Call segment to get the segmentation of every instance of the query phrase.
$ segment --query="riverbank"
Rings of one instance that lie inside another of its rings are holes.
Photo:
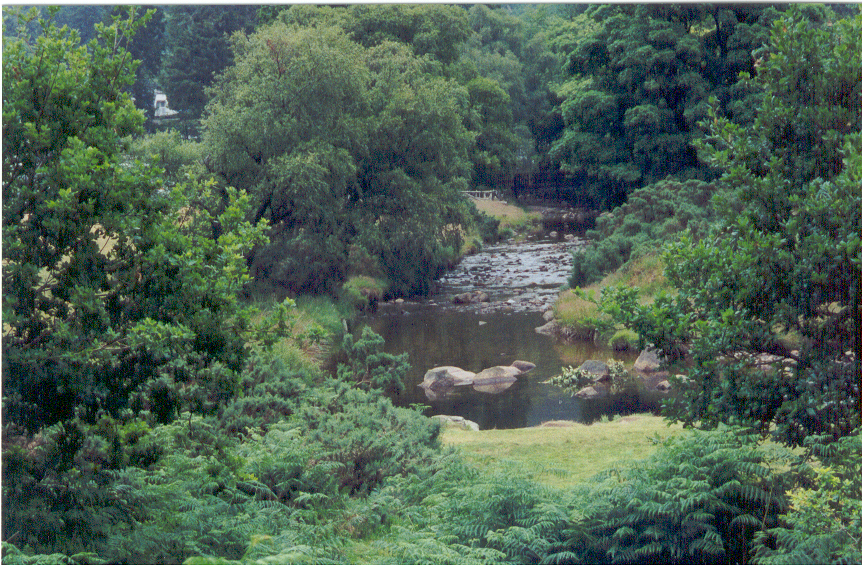
[[[511,465],[512,473],[555,488],[567,488],[583,482],[601,472],[646,458],[654,453],[660,441],[682,432],[682,425],[670,425],[661,417],[648,414],[635,414],[601,421],[588,425],[567,421],[551,421],[538,426],[517,429],[472,431],[448,424],[441,434],[443,444],[460,448],[469,462],[478,468],[490,471]]]

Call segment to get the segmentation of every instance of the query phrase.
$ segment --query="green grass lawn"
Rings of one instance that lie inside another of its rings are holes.
[[[442,434],[443,444],[460,447],[469,461],[480,468],[492,469],[511,464],[536,481],[553,487],[564,488],[580,483],[601,472],[631,461],[645,458],[654,452],[657,446],[656,438],[664,439],[683,430],[680,425],[668,426],[663,418],[645,414],[638,414],[589,425],[565,422],[546,423],[542,427],[502,430],[468,431],[453,427],[446,427]]]

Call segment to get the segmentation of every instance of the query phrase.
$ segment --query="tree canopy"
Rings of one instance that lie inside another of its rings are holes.
[[[584,16],[593,22],[592,31],[578,38],[568,55],[567,68],[571,78],[558,89],[564,100],[561,107],[566,128],[551,150],[565,172],[585,178],[584,190],[598,202],[610,207],[622,204],[630,191],[672,175],[679,179],[711,177],[699,162],[693,142],[702,134],[697,124],[706,117],[708,97],[715,96],[727,107],[748,106],[744,100],[748,93],[734,87],[737,72],[753,70],[754,60],[749,53],[763,42],[769,21],[779,13],[772,7],[701,5],[599,5],[589,8]]]
[[[39,19],[40,35],[32,38],[22,26],[19,35],[4,39],[3,84],[3,364],[4,418],[31,429],[72,418],[81,410],[88,419],[130,408],[137,397],[140,409],[159,410],[151,389],[157,380],[192,380],[204,395],[217,394],[193,375],[217,363],[235,371],[244,355],[242,336],[246,322],[236,296],[246,279],[243,254],[257,242],[263,242],[263,226],[254,227],[242,218],[248,198],[230,190],[225,203],[215,200],[210,184],[194,182],[169,189],[162,185],[159,169],[125,158],[129,134],[140,133],[143,118],[124,91],[133,82],[136,64],[125,48],[148,17],[139,18],[130,7],[108,25],[98,24],[96,38],[82,46],[77,33],[53,24],[48,17]],[[221,234],[213,238],[212,223],[221,223]]]
[[[862,330],[862,190],[862,58],[862,15],[820,26],[795,9],[771,26],[769,44],[760,52],[755,75],[743,79],[757,94],[761,106],[751,125],[741,125],[722,116],[715,100],[708,119],[709,134],[701,145],[705,160],[724,171],[721,182],[730,193],[716,197],[720,218],[709,234],[698,240],[686,236],[666,252],[667,275],[679,290],[679,296],[662,298],[654,307],[637,306],[630,292],[614,290],[606,301],[614,314],[630,323],[673,358],[690,350],[690,375],[677,383],[680,389],[670,410],[674,419],[711,426],[719,422],[737,422],[766,429],[774,423],[787,444],[798,444],[813,434],[836,438],[849,433],[862,420],[862,344],[859,337]]]
[[[367,48],[357,43],[339,26],[302,27],[277,21],[249,36],[237,35],[234,42],[236,63],[223,74],[212,91],[213,101],[203,125],[208,167],[228,183],[248,190],[255,198],[254,222],[267,218],[273,228],[271,246],[257,250],[252,265],[258,277],[287,290],[321,292],[341,283],[349,273],[386,277],[398,293],[423,293],[461,245],[457,225],[468,222],[460,190],[465,189],[469,173],[467,150],[471,139],[463,124],[462,110],[467,104],[467,94],[457,83],[429,72],[430,61],[416,55],[405,45],[388,41]]]

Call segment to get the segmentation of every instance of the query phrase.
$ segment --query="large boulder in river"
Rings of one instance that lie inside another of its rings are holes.
[[[476,375],[473,381],[473,386],[474,390],[485,393],[499,393],[507,389],[517,381],[517,376],[523,373],[520,369],[512,366],[495,366],[486,369]]]
[[[658,354],[658,350],[652,347],[649,347],[642,351],[633,366],[633,370],[644,373],[652,373],[660,370],[662,361]]]
[[[580,365],[578,369],[586,372],[592,375],[594,382],[602,382],[610,380],[610,368],[606,363],[595,360],[587,360]]]
[[[476,374],[454,366],[440,366],[428,370],[424,376],[421,386],[427,388],[438,391],[456,386],[472,384]]]
[[[516,368],[520,370],[521,372],[525,373],[530,371],[536,367],[536,365],[527,361],[517,360],[512,362],[511,366]]]

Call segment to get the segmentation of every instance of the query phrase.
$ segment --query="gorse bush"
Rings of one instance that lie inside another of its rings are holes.
[[[345,335],[342,344],[342,353],[347,359],[346,363],[339,363],[337,372],[339,378],[366,389],[375,388],[388,392],[400,392],[404,387],[403,379],[410,367],[407,361],[407,354],[394,355],[382,351],[384,344],[384,339],[367,326],[363,329],[358,341],[350,334]]]
[[[621,267],[630,260],[656,251],[678,233],[686,230],[696,238],[704,233],[713,216],[710,201],[717,189],[714,184],[693,180],[683,182],[664,180],[637,190],[630,194],[626,203],[599,217],[594,230],[589,230],[585,236],[594,242],[584,250],[574,252],[573,270],[569,282],[571,287],[585,286],[598,281],[605,275]]]
[[[366,493],[377,487],[389,476],[408,474],[432,461],[440,446],[439,437],[440,423],[425,417],[415,410],[395,407],[379,390],[362,391],[345,382],[331,381],[327,387],[317,389],[307,397],[292,419],[303,431],[307,442],[316,449],[316,460],[340,463],[341,467],[336,472],[340,486],[346,488],[352,493]]]

